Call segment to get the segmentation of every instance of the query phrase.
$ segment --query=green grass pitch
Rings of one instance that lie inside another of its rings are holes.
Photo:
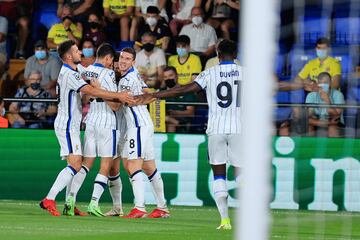
[[[19,239],[40,240],[67,239],[78,240],[105,239],[148,240],[206,240],[219,239],[224,240],[233,239],[234,231],[219,231],[215,229],[219,222],[219,217],[215,207],[185,207],[171,206],[171,218],[167,219],[123,219],[115,217],[109,217],[99,218],[90,216],[86,217],[53,217],[38,207],[38,203],[33,201],[0,201],[0,240],[15,240]],[[271,239],[322,239],[326,240],[355,239],[360,239],[360,214],[356,213],[295,211],[272,211]],[[107,202],[101,205],[104,212],[112,207]],[[82,210],[86,209],[86,203],[80,203],[79,206]],[[125,209],[126,213],[131,209],[131,205],[126,204]],[[232,218],[234,213],[233,208],[230,212]],[[61,204],[57,208],[62,209]]]

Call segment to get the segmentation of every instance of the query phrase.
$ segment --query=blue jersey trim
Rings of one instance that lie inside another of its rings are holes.
[[[132,72],[134,72],[134,67],[131,67],[128,71],[124,76],[121,76],[121,78],[124,78],[126,76],[128,76],[126,75]]]
[[[67,167],[72,171],[73,175],[76,175],[77,173],[77,172],[72,166],[68,165]]]
[[[154,177],[157,172],[157,169],[155,169],[155,170],[148,178],[151,183],[153,177]]]
[[[220,180],[218,179],[226,180],[226,176],[224,175],[214,175],[214,180]]]
[[[106,189],[107,183],[105,183],[98,181],[94,181],[94,184],[99,184],[100,185],[105,189]]]
[[[104,68],[104,65],[100,63],[95,63],[92,65],[96,67],[100,67]]]
[[[115,156],[116,154],[116,130],[112,130],[113,144],[112,156]]]
[[[222,65],[235,64],[234,61],[222,61],[218,64]]]
[[[89,84],[86,84],[88,83],[84,84],[77,89],[78,94],[82,88],[87,85]]]
[[[74,69],[69,65],[65,63],[64,62],[63,66],[75,72],[78,72]]]
[[[137,148],[137,152],[138,158],[141,158],[141,137],[140,133],[141,129],[140,127],[137,127],[137,141],[138,145]]]
[[[108,180],[109,178],[109,181],[114,181],[118,179],[119,177],[120,179],[120,174],[119,174],[115,176],[109,176]]]
[[[136,128],[137,127],[139,127],[138,119],[136,114],[132,107],[129,107],[132,113],[134,118]]]
[[[75,91],[71,90],[69,91],[68,100],[68,119],[66,129],[66,136],[67,142],[69,153],[69,154],[73,153],[72,145],[71,140],[70,133],[70,129],[72,117],[71,109],[72,107],[72,93]]]

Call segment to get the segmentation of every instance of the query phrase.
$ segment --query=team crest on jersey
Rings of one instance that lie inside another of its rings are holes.
[[[79,73],[73,73],[73,77],[74,76],[76,80],[80,80],[81,79]]]

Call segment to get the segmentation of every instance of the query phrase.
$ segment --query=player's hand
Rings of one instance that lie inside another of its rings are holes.
[[[101,85],[99,81],[97,81],[99,80],[95,78],[91,78],[90,82],[91,86],[93,86],[95,88],[101,89]]]
[[[135,105],[136,103],[136,101],[132,95],[131,95],[127,92],[120,92],[119,94],[118,92],[118,97],[119,101],[120,101],[128,105]]]
[[[304,86],[304,90],[307,91],[311,92],[315,92],[319,91],[319,88],[317,84],[313,82],[309,83],[305,83]]]
[[[156,100],[151,93],[144,93],[146,94],[139,95],[134,97],[136,101],[136,104],[139,105],[145,105],[150,103]]]

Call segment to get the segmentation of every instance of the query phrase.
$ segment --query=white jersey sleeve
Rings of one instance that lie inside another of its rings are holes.
[[[209,76],[209,72],[206,70],[204,71],[198,75],[194,81],[197,84],[203,89],[206,89],[208,82]]]

